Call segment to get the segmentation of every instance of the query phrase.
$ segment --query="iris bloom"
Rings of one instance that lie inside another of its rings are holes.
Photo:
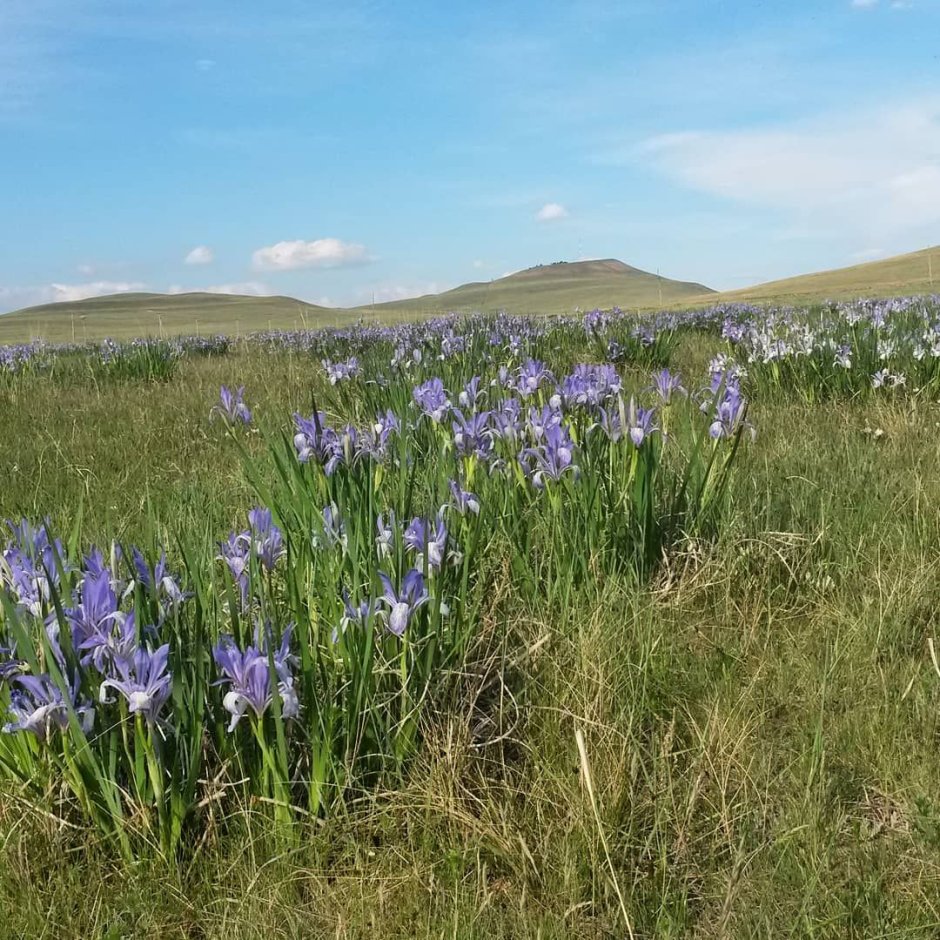
[[[106,679],[100,686],[101,702],[107,702],[106,690],[113,689],[121,694],[127,701],[128,711],[132,714],[140,714],[151,724],[156,723],[171,694],[172,688],[172,679],[168,669],[169,644],[163,644],[155,652],[139,646],[130,661],[115,660],[116,677]]]
[[[478,515],[481,507],[478,497],[473,493],[463,490],[459,483],[455,480],[451,480],[449,484],[451,495],[451,501],[450,505],[461,515],[465,515],[469,512]]]
[[[422,573],[416,569],[410,569],[403,578],[400,590],[396,590],[389,577],[383,573],[378,573],[385,592],[377,600],[386,607],[385,615],[389,631],[399,637],[403,635],[414,614],[430,600]]]
[[[244,386],[239,387],[236,391],[232,391],[226,386],[222,384],[220,392],[220,401],[213,411],[223,416],[225,420],[231,424],[241,423],[245,425],[250,424],[252,416],[250,410],[244,402]]]
[[[635,400],[631,398],[627,413],[628,432],[633,443],[637,448],[641,447],[648,436],[659,429],[653,423],[655,416],[654,410],[636,406]]]
[[[441,379],[434,377],[413,389],[413,398],[424,414],[428,416],[436,423],[441,422],[451,407],[451,403]]]
[[[293,441],[300,462],[305,463],[312,460],[322,465],[326,474],[331,475],[343,458],[341,443],[335,431],[326,424],[325,413],[319,412],[306,419],[298,414],[294,415],[296,431]]]
[[[676,394],[687,395],[686,389],[682,386],[680,375],[671,373],[667,367],[660,371],[653,373],[653,388],[664,405],[669,405]]]
[[[76,705],[77,680],[70,689],[70,702],[48,674],[38,676],[28,675],[18,676],[12,679],[8,714],[13,720],[5,724],[2,729],[5,734],[23,731],[31,732],[41,741],[45,741],[53,727],[64,731],[68,725],[70,708],[74,710],[84,733],[90,732],[94,719],[94,709],[86,704]]]
[[[546,429],[544,441],[540,446],[525,449],[520,456],[522,466],[536,488],[543,489],[547,480],[559,481],[565,473],[570,473],[577,477],[579,469],[573,462],[573,444],[566,429],[561,426],[553,426]]]
[[[227,684],[229,689],[223,700],[223,707],[233,716],[227,730],[232,731],[249,708],[260,719],[272,702],[271,680],[269,658],[269,637],[261,644],[256,631],[255,643],[241,652],[231,635],[223,635],[213,651],[213,657],[223,676],[217,684]],[[299,702],[293,683],[291,668],[295,661],[289,650],[292,631],[292,624],[284,630],[280,647],[273,651],[272,657],[283,718],[295,718],[299,713]]]
[[[417,553],[420,559],[427,555],[428,564],[431,569],[438,570],[442,567],[447,555],[447,532],[443,517],[439,513],[432,533],[431,521],[418,517],[414,518],[404,532],[403,539],[405,547]]]

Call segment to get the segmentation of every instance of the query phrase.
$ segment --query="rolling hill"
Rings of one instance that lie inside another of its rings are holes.
[[[392,321],[455,312],[510,310],[515,313],[562,313],[597,307],[649,308],[715,295],[704,285],[662,278],[612,259],[540,265],[490,282],[471,283],[440,294],[355,308],[324,308],[286,297],[255,297],[198,293],[182,294],[125,293],[29,308],[0,316],[0,343],[18,342],[33,338],[60,341],[190,333],[236,333],[268,328],[298,328],[337,325],[360,317]]]
[[[612,259],[539,265],[489,282],[469,283],[439,294],[354,308],[326,308],[283,296],[260,297],[203,293],[176,294],[128,293],[35,307],[0,316],[0,345],[36,338],[57,341],[194,333],[239,333],[268,328],[297,328],[339,325],[360,318],[391,322],[454,312],[507,310],[517,314],[558,313],[618,305],[626,309],[680,308],[735,301],[792,303],[860,297],[940,292],[940,246],[857,265],[769,282],[719,294],[700,284],[663,278]]]
[[[150,293],[121,293],[77,301],[48,304],[29,308],[0,316],[0,344],[41,338],[54,342],[97,340],[107,336],[119,339],[148,335],[235,333],[273,327],[299,327],[339,322],[341,312],[280,296],[265,297],[204,293],[164,294]]]
[[[816,300],[931,293],[940,290],[940,246],[875,261],[773,281],[738,290],[723,292],[718,296],[721,301],[784,302],[802,302]]]

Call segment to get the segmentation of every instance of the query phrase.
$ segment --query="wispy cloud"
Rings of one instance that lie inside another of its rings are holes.
[[[542,222],[549,222],[561,220],[567,218],[569,214],[568,210],[561,204],[553,202],[549,202],[542,206],[535,215],[536,220]]]
[[[231,295],[268,296],[275,292],[265,283],[258,281],[244,281],[227,283],[202,287],[196,287],[177,285],[170,286],[167,292],[171,294],[192,293],[205,293]]]
[[[851,0],[851,6],[856,9],[871,9],[878,5],[878,0]]]
[[[604,162],[644,163],[695,190],[754,207],[775,209],[797,227],[822,231],[855,231],[861,234],[912,235],[940,221],[940,98],[848,115],[838,115],[798,124],[729,131],[688,131],[652,137],[628,152],[609,153],[599,158]]]
[[[0,310],[8,311],[43,304],[76,301],[96,297],[147,289],[143,282],[99,280],[81,283],[53,283],[44,285],[0,287]]]
[[[201,245],[194,248],[188,253],[184,259],[184,263],[188,265],[206,265],[211,263],[214,259],[214,252],[209,246]]]
[[[358,289],[356,293],[360,305],[364,305],[374,300],[375,303],[404,300],[437,293],[446,290],[446,286],[434,281],[420,283],[404,284],[388,282]]]
[[[370,259],[365,247],[361,244],[345,242],[336,238],[323,238],[310,241],[283,241],[257,250],[253,253],[252,260],[254,268],[261,271],[282,271],[309,268],[333,268],[367,263]]]

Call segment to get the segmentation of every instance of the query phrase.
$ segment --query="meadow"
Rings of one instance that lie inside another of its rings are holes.
[[[0,540],[0,935],[69,937],[934,937],[940,930],[940,671],[934,645],[940,562],[940,301],[929,297],[782,308],[727,305],[640,317],[598,310],[581,317],[476,316],[380,326],[87,345],[0,347],[0,519],[11,520]]]

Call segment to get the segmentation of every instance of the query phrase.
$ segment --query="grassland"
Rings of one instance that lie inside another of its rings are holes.
[[[460,699],[428,711],[422,750],[399,786],[362,794],[307,830],[303,842],[280,855],[269,851],[262,805],[238,806],[224,789],[207,781],[204,835],[178,867],[147,859],[129,868],[113,858],[79,822],[52,814],[22,790],[0,790],[0,934],[5,936],[110,937],[572,938],[673,937],[936,937],[940,931],[940,682],[926,649],[940,603],[940,480],[937,475],[939,406],[932,399],[892,396],[810,404],[796,396],[767,396],[750,406],[759,437],[740,452],[730,518],[716,542],[692,540],[672,547],[651,582],[599,574],[562,603],[522,592],[509,567],[497,565]],[[185,361],[170,384],[103,384],[85,370],[29,376],[0,390],[6,446],[0,452],[0,517],[48,516],[67,527],[82,506],[87,539],[144,538],[152,526],[222,539],[253,499],[232,443],[207,417],[221,384],[246,385],[253,408],[274,421],[329,395],[321,368],[310,357],[245,350],[216,359]],[[716,346],[713,335],[684,336],[671,365],[688,377],[701,375]],[[261,442],[249,435],[247,447],[261,458]]]

